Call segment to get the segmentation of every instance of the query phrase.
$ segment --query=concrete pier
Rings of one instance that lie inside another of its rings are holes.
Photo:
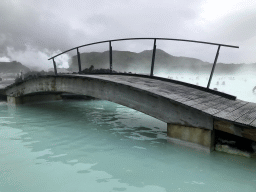
[[[193,127],[188,127],[188,126],[169,124],[168,122],[167,126],[167,130],[168,142],[181,145],[184,146],[209,153],[214,150],[214,141],[215,137],[214,130],[205,129]]]

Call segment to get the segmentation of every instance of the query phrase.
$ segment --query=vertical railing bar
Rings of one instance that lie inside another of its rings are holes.
[[[109,41],[109,54],[110,68],[110,73],[112,73],[112,50],[111,41]]]
[[[218,48],[215,58],[213,66],[211,72],[207,87],[208,90],[212,79],[212,78],[215,68],[219,54],[219,52],[221,45],[219,45]]]
[[[78,61],[79,73],[81,72],[81,63],[80,54],[78,48],[77,49],[77,57]]]
[[[56,64],[54,58],[53,59],[52,58],[53,62],[55,74],[57,77],[57,69]]]
[[[153,76],[154,66],[155,57],[156,47],[156,39],[154,39],[154,43],[153,50],[152,58],[151,69],[150,76]]]

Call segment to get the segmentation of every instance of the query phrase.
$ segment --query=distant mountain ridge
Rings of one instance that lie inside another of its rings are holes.
[[[164,73],[177,73],[206,74],[210,74],[212,67],[213,63],[205,62],[199,59],[187,57],[180,57],[171,55],[160,49],[156,49],[155,66],[154,70],[154,74],[163,72]],[[128,51],[118,51],[114,50],[112,55],[113,59],[113,70],[121,72],[131,72],[149,74],[151,66],[152,58],[152,50],[145,50],[139,53],[132,52]],[[81,59],[82,69],[89,68],[92,64],[96,70],[102,68],[109,69],[109,50],[104,52],[90,52],[80,53]],[[214,74],[225,75],[234,75],[239,73],[244,74],[256,74],[256,63],[250,64],[233,64],[217,63]],[[22,69],[24,73],[31,71],[29,68],[16,61],[10,62],[0,62],[0,73],[19,73]],[[73,56],[69,65],[70,65],[68,70],[78,72],[77,56]]]
[[[29,72],[30,70],[29,68],[23,65],[20,62],[14,61],[10,62],[0,62],[0,73],[19,73],[22,69],[24,73]]]
[[[155,73],[160,72],[187,72],[196,74],[200,73],[204,73],[209,74],[211,71],[213,63],[205,62],[199,59],[187,57],[180,57],[171,55],[160,49],[156,49],[155,64]],[[139,53],[132,52],[128,51],[118,51],[112,50],[113,69],[122,72],[130,72],[128,71],[139,73],[149,73],[151,65],[152,59],[152,50],[146,50]],[[96,69],[103,68],[109,68],[109,50],[104,52],[90,52],[80,53],[82,69],[90,67],[92,64]],[[256,73],[256,63],[252,64],[231,64],[217,63],[214,73],[219,75],[230,74],[230,75],[240,73]],[[69,70],[78,71],[77,56],[72,56],[71,62]]]

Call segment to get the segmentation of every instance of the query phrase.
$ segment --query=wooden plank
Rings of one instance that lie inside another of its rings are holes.
[[[238,108],[239,108],[246,104],[247,103],[235,102],[234,104],[228,107],[222,111],[219,112],[213,115],[213,116],[221,118],[224,116],[225,116]]]
[[[171,98],[171,95],[179,95],[179,97],[181,97],[183,93],[179,92],[176,90],[170,91],[172,90],[166,90],[158,88],[152,88],[154,89],[149,89],[149,91],[153,92],[160,95],[164,95],[165,97],[169,95],[170,95]]]
[[[188,95],[187,98],[191,99],[189,100],[194,100],[202,98],[200,95],[190,94],[192,95]]]
[[[250,123],[250,126],[255,127],[256,129],[256,119]]]
[[[205,105],[209,107],[204,109],[203,108],[203,112],[207,113],[212,115],[224,110],[224,109],[228,108],[231,103],[232,105],[232,101],[229,100],[225,98],[219,98],[221,99],[214,100],[204,104]],[[234,101],[233,102],[234,104]]]
[[[208,107],[202,110],[202,111],[211,115],[212,115],[219,112],[220,111],[222,110],[219,110],[212,107],[206,106]]]
[[[173,97],[173,96],[169,99],[171,99],[177,102],[182,103],[184,102],[182,101],[186,101],[191,100],[189,98],[185,98],[180,95],[176,96],[178,97]]]
[[[179,92],[183,92],[183,90],[180,90],[174,87],[169,86],[168,88],[158,87],[159,92],[160,91],[162,91],[175,92],[173,93]]]
[[[213,108],[218,110],[221,111],[222,111],[229,107],[231,104],[225,103],[219,103],[215,105],[214,104]]]
[[[197,105],[199,104],[202,105],[203,104],[207,106],[207,102],[208,103],[215,100],[219,99],[219,97],[217,97],[214,95],[213,95],[210,97],[200,99],[200,101]],[[192,105],[194,106],[192,107],[196,107],[196,105]]]
[[[180,97],[176,99],[183,100],[185,100],[183,99],[187,100],[189,95],[185,93],[180,92],[178,93],[177,93]]]
[[[222,118],[232,121],[234,121],[251,110],[254,108],[255,108],[255,104],[252,105],[252,103],[248,103],[242,106],[243,107],[238,108],[231,112],[226,114],[227,115],[222,116]]]
[[[211,93],[206,92],[195,88],[191,88],[191,91],[188,93],[192,94],[203,95],[201,96],[208,97],[214,95]]]
[[[209,108],[204,109],[203,112],[207,113],[212,115],[217,113],[224,110],[223,109],[224,107],[224,109],[228,107],[224,105],[215,104],[217,105],[210,106],[206,106]]]
[[[191,94],[197,95],[201,97],[202,98],[211,98],[216,96],[217,95],[209,94],[209,93],[198,90],[194,90],[196,91],[191,92]]]
[[[161,84],[161,86],[166,86],[167,89],[169,87],[167,86],[181,87],[182,89],[182,85],[170,82],[166,82],[162,81],[159,80],[159,84]]]
[[[199,105],[191,106],[191,107],[202,111],[208,108],[209,107],[203,104],[197,104]]]
[[[186,101],[189,101],[201,98],[203,97],[201,95],[189,94],[186,92],[176,92],[175,94],[179,95],[179,97],[175,98],[175,101],[182,102],[182,103]],[[161,90],[163,92],[167,92],[162,90]]]
[[[219,104],[217,104],[212,106],[206,105],[205,103],[203,104],[199,104],[195,106],[193,106],[193,107],[202,111],[211,115],[215,114],[223,110],[223,108],[227,108],[227,106]]]
[[[151,84],[147,84],[143,83],[144,84],[140,84],[138,85],[142,86],[153,89],[155,88],[159,88],[158,85]],[[132,86],[133,85],[136,85],[138,83],[134,83],[130,82]]]
[[[161,92],[161,93],[157,90],[153,90],[152,89],[148,90],[148,91],[155,94],[160,95],[162,96],[170,99],[173,100],[177,99],[181,97],[181,95],[177,93],[171,93],[171,94],[168,92]]]
[[[231,112],[247,104],[249,102],[241,101],[237,101],[237,103],[232,106],[228,107],[230,108],[225,109],[225,111]]]
[[[157,89],[156,89],[154,90],[160,92],[158,93],[172,94],[177,94],[177,92],[175,91],[167,90]]]
[[[198,96],[198,98],[193,100],[187,101],[182,102],[187,105],[192,106],[202,103],[202,102],[212,100],[216,98],[215,95],[205,96],[207,95],[201,94],[196,95]]]
[[[180,95],[182,95],[182,97],[187,98],[194,97],[192,98],[197,98],[201,97],[195,94],[191,94],[186,92],[179,92]]]
[[[184,101],[183,104],[190,106],[196,105],[200,103],[200,99],[194,99],[196,100],[192,100]]]
[[[176,89],[182,89],[183,91],[183,89],[180,85],[171,83],[170,82],[166,83],[168,82],[161,82],[157,83],[158,87],[162,89],[167,90],[172,89],[170,90],[174,89],[178,90]]]
[[[172,100],[177,101],[175,100],[181,97],[181,96],[177,94],[166,94],[165,97],[166,97]],[[162,95],[164,96],[164,94]]]
[[[186,96],[177,100],[177,101],[181,102],[186,105],[191,106],[199,104],[201,102],[206,101],[204,100],[209,100],[209,98],[215,98],[216,97],[210,94],[211,97],[210,97],[206,94],[203,93],[206,93],[199,90],[195,90],[191,93],[190,91],[188,96],[186,93]]]
[[[206,105],[211,107],[216,105],[219,104],[223,104],[223,103],[225,100],[225,98],[217,98],[215,99],[214,99],[204,103]]]
[[[193,105],[190,105],[194,107],[195,106],[200,104],[201,105],[206,103],[217,98],[213,97],[209,97],[207,98],[203,98],[197,99],[197,103]]]
[[[200,93],[200,90],[190,87],[182,86],[181,89],[185,92],[191,94],[198,94],[199,91]]]
[[[220,116],[220,117],[227,114],[228,113],[229,113],[243,106],[249,102],[240,101],[238,100],[233,102],[235,103],[231,105],[227,108],[221,112],[216,114],[216,117]]]
[[[256,118],[256,105],[255,108],[254,108],[248,112],[246,113],[242,116],[235,120],[235,122],[236,122],[248,125],[252,123]]]
[[[196,96],[197,95],[190,95],[186,97],[182,97],[178,99],[176,99],[176,101],[180,102],[184,103],[182,102],[194,100],[200,97]]]
[[[181,87],[174,87],[174,89],[178,92],[185,93],[189,93],[189,91]],[[167,88],[163,88],[168,90],[171,88],[169,87]]]

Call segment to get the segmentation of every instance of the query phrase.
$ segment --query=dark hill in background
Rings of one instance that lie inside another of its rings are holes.
[[[199,59],[187,57],[179,57],[171,55],[160,49],[156,49],[155,67],[154,74],[161,72],[169,74],[173,72],[176,73],[208,74],[210,74],[211,69],[213,63],[205,62]],[[146,50],[139,53],[132,52],[128,51],[113,51],[113,70],[120,72],[128,72],[149,74],[151,66],[152,56],[152,50]],[[109,69],[109,51],[104,52],[99,52],[81,53],[82,70],[88,68],[92,65],[94,66],[94,69],[98,69],[102,68]],[[247,74],[256,74],[256,63],[252,64],[231,64],[217,63],[215,70],[215,74],[224,75]],[[29,68],[21,64],[20,62],[13,61],[11,62],[0,62],[0,73],[19,73],[22,69],[25,73],[31,71]],[[71,61],[69,70],[77,72],[78,71],[77,56],[73,56]]]
[[[14,61],[10,62],[0,62],[0,73],[19,73],[22,69],[24,73],[29,72],[30,70],[29,68],[25,66],[18,62]]]
[[[181,73],[206,74],[210,74],[213,63],[205,62],[199,59],[187,57],[179,57],[171,55],[160,49],[156,49],[155,65],[155,69],[154,73],[162,72],[166,73],[177,72]],[[124,72],[148,73],[149,75],[152,58],[152,50],[146,50],[139,53],[132,52],[126,51],[112,51],[113,69],[117,71]],[[82,69],[89,68],[92,64],[95,69],[105,68],[109,68],[109,51],[103,52],[92,52],[88,53],[86,52],[80,54],[81,59]],[[252,64],[231,64],[217,63],[215,70],[215,74],[224,75],[234,75],[240,73],[244,74],[251,73],[256,73],[256,63]],[[73,56],[71,62],[69,70],[74,71],[78,71],[77,56]]]

